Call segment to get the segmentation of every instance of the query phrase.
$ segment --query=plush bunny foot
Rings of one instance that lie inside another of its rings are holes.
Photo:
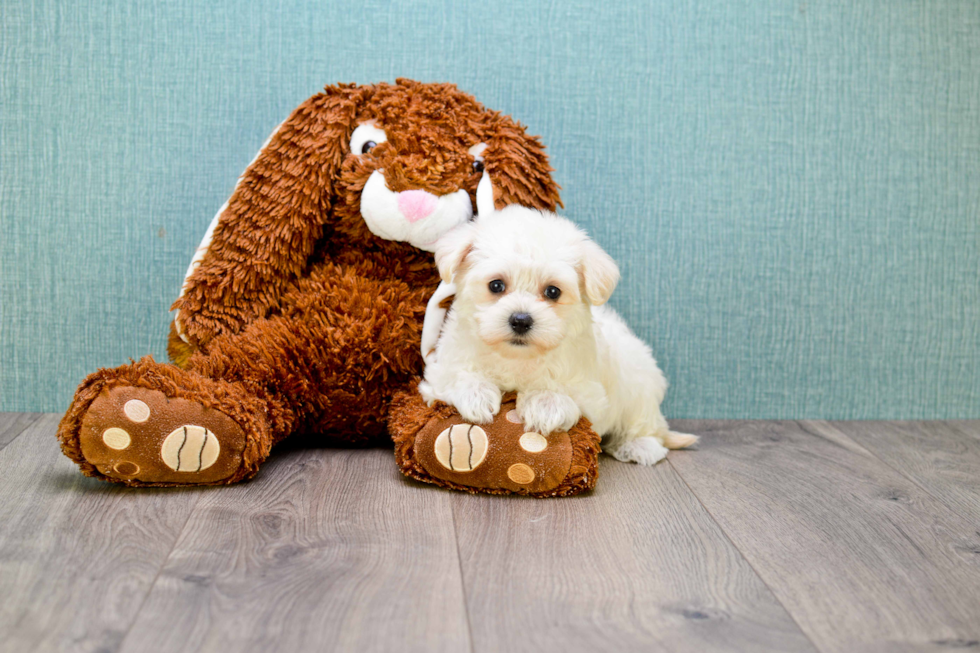
[[[132,485],[192,485],[229,483],[253,476],[269,447],[262,447],[261,426],[250,418],[238,421],[229,415],[241,410],[243,405],[230,402],[229,388],[191,373],[145,359],[138,364],[95,373],[82,384],[70,409],[59,427],[59,438],[66,454],[78,463],[84,473],[107,480]]]
[[[491,423],[473,424],[465,422],[454,409],[444,404],[428,407],[418,393],[406,392],[394,398],[389,416],[389,430],[396,444],[396,458],[404,474],[421,481],[475,493],[503,494],[512,493],[543,497],[572,495],[593,488],[596,481],[599,438],[584,419],[567,431],[554,432],[546,436],[526,429],[519,418],[514,396],[504,397],[500,411]]]

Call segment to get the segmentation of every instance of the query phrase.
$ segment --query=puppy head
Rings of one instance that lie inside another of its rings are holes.
[[[530,357],[555,349],[567,338],[584,333],[591,326],[591,306],[606,303],[619,280],[619,270],[615,262],[582,231],[567,220],[552,213],[519,206],[509,206],[453,231],[437,243],[436,263],[444,281],[456,281],[457,293],[453,306],[464,320],[471,319],[481,340],[500,354],[509,357]]]

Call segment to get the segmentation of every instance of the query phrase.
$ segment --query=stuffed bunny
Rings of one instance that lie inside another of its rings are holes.
[[[390,426],[404,472],[422,480],[477,491],[511,491],[542,495],[574,493],[594,484],[597,438],[586,425],[577,436],[563,435],[561,460],[542,463],[535,481],[515,485],[507,474],[509,458],[525,454],[493,447],[483,470],[501,469],[471,486],[415,447],[414,435],[453,419],[451,408],[418,404],[413,385],[422,369],[421,334],[427,303],[440,281],[431,253],[439,237],[472,218],[478,201],[500,207],[515,203],[554,211],[560,200],[542,144],[508,117],[485,108],[450,84],[427,84],[401,79],[394,84],[329,86],[303,103],[274,131],[211,224],[190,265],[175,310],[168,350],[175,365],[157,363],[149,356],[133,364],[97,371],[83,380],[58,430],[62,449],[87,475],[135,486],[226,484],[253,477],[275,443],[296,432],[317,433],[336,442],[358,443],[382,436]],[[570,462],[579,439],[586,452]],[[390,412],[395,395],[400,413]]]

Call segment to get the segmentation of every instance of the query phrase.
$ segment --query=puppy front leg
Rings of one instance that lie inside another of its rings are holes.
[[[460,372],[447,379],[441,379],[441,383],[431,383],[427,380],[420,384],[419,390],[425,400],[431,404],[433,400],[440,400],[455,407],[463,419],[470,423],[485,424],[493,421],[494,417],[500,410],[502,394],[497,385],[478,374],[467,372]]]
[[[581,416],[580,408],[571,397],[564,393],[551,391],[531,391],[518,394],[516,409],[526,429],[546,435],[554,431],[566,431],[570,429],[577,423]]]

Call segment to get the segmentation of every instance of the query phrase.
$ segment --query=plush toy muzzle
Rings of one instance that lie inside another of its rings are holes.
[[[376,170],[371,175],[362,192],[360,209],[363,217],[372,234],[387,240],[406,242],[419,249],[431,252],[440,238],[454,228],[469,221],[474,214],[469,193],[464,189],[440,196],[421,190],[405,190],[397,193],[390,190],[386,183],[383,170]]]

